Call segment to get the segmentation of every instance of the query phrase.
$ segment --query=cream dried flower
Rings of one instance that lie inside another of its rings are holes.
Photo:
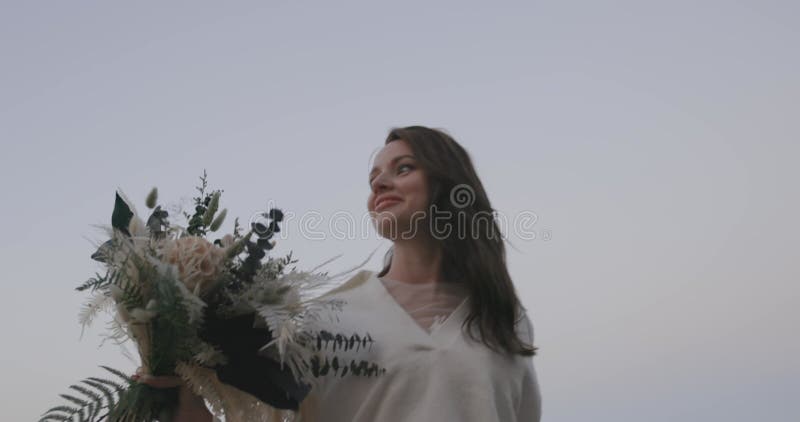
[[[168,240],[164,243],[162,249],[162,259],[166,262],[174,265],[178,268],[179,277],[188,290],[199,296],[210,287],[218,278],[227,249],[215,246],[202,237],[189,236],[181,238]]]

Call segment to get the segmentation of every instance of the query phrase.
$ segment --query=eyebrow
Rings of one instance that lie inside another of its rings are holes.
[[[398,156],[389,161],[389,165],[393,164],[397,161],[403,158],[408,158],[417,159],[413,155],[409,155],[408,154],[404,155]],[[373,167],[368,176],[370,177],[378,170],[377,166]]]

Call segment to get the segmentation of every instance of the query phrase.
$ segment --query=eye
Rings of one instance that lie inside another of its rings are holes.
[[[414,166],[410,164],[406,163],[398,165],[397,169],[399,170],[405,167],[409,168],[410,169],[414,169]],[[372,177],[368,179],[368,185],[370,185],[371,186],[375,177]]]
[[[400,169],[404,167],[408,167],[409,169],[413,169],[414,167],[410,164],[402,164],[398,166],[398,169]]]

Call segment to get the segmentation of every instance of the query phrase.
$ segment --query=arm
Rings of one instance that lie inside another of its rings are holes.
[[[185,386],[181,386],[179,394],[179,402],[174,421],[177,422],[188,422],[192,421],[201,422],[213,422],[214,418],[205,405],[203,398],[193,393]]]
[[[517,421],[524,421],[539,422],[541,418],[542,399],[537,376],[533,362],[533,355],[524,357],[525,364],[522,382],[521,396],[519,406],[517,410]],[[520,338],[532,345],[534,344],[533,326],[526,312],[523,311],[523,318],[519,325]]]
[[[521,397],[519,407],[517,413],[517,421],[534,422],[539,422],[541,418],[541,412],[542,400],[537,377],[531,357],[526,357],[527,364],[523,380]]]

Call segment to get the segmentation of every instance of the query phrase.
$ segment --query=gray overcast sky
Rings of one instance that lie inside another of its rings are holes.
[[[796,421],[800,379],[798,217],[800,73],[797,1],[679,1],[601,1],[500,4],[453,2],[352,3],[271,1],[226,3],[0,2],[0,187],[3,193],[2,292],[4,420],[31,420],[54,404],[72,382],[101,373],[100,363],[131,371],[136,368],[112,344],[99,348],[102,320],[79,341],[78,309],[87,297],[72,289],[99,269],[88,258],[101,234],[91,225],[108,223],[116,187],[123,189],[141,207],[149,187],[158,186],[165,201],[191,196],[204,167],[232,216],[246,217],[272,203],[298,215],[318,211],[327,240],[311,240],[291,223],[276,252],[292,251],[306,268],[342,252],[330,269],[346,269],[380,246],[368,268],[378,269],[388,242],[379,238],[333,239],[327,225],[336,211],[364,215],[369,159],[391,127],[418,124],[446,128],[471,154],[495,209],[509,217],[528,211],[537,214],[532,241],[509,235],[508,263],[525,305],[531,311],[540,353],[534,360],[540,378],[545,421]]]

